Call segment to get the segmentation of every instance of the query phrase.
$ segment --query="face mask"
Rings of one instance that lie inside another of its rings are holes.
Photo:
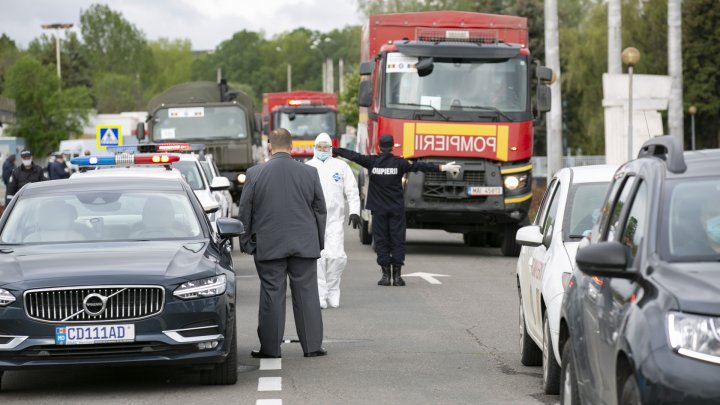
[[[315,157],[321,161],[324,161],[328,159],[331,155],[331,150],[329,151],[319,151],[316,149],[315,148],[314,153]]]
[[[22,159],[23,166],[24,165],[28,167],[31,166],[32,162],[32,159]]]
[[[716,216],[706,221],[706,232],[708,237],[715,243],[720,244],[720,216]]]

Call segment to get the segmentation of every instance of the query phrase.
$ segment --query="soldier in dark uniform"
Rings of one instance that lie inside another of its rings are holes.
[[[404,286],[405,282],[401,277],[401,269],[404,264],[405,252],[406,224],[402,179],[405,173],[420,171],[432,172],[443,171],[458,172],[460,167],[453,162],[443,165],[421,162],[410,162],[402,158],[395,157],[392,153],[394,143],[392,135],[381,135],[379,143],[381,155],[367,156],[342,148],[333,148],[333,152],[339,156],[350,160],[366,168],[369,173],[369,187],[366,204],[366,208],[372,212],[372,234],[377,255],[377,263],[381,266],[382,276],[377,285],[391,286],[391,265],[392,267],[392,283],[396,286]]]
[[[7,188],[6,205],[7,205],[15,194],[26,184],[45,180],[43,168],[33,162],[31,150],[23,150],[21,153],[21,165],[20,165],[14,169],[10,177]]]

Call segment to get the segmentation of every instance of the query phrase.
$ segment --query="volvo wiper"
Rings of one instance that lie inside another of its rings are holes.
[[[428,107],[432,109],[435,113],[441,117],[446,121],[449,121],[449,117],[448,117],[444,115],[437,109],[433,106],[428,104],[408,103],[396,103],[392,105],[396,105],[406,106],[423,107]],[[415,112],[416,115],[422,115],[420,112],[416,111]]]
[[[512,122],[513,120],[507,115],[497,108],[496,107],[486,106],[481,106],[475,105],[477,106],[461,106],[461,108],[470,108],[483,110],[492,111],[506,119],[508,121]]]

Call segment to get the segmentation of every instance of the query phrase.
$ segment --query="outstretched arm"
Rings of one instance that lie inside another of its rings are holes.
[[[369,170],[371,170],[373,165],[373,157],[360,154],[350,150],[342,148],[333,148],[333,152],[337,155],[344,158],[352,161],[360,165]]]

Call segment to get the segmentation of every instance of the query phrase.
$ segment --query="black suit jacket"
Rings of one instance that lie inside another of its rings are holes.
[[[256,260],[263,261],[290,257],[319,258],[323,248],[326,217],[326,206],[318,173],[315,168],[296,161],[287,153],[275,153],[267,163],[251,167],[246,173],[246,182],[243,188],[240,203],[239,217],[245,226],[246,232],[240,237],[241,249],[245,252],[255,255]]]

